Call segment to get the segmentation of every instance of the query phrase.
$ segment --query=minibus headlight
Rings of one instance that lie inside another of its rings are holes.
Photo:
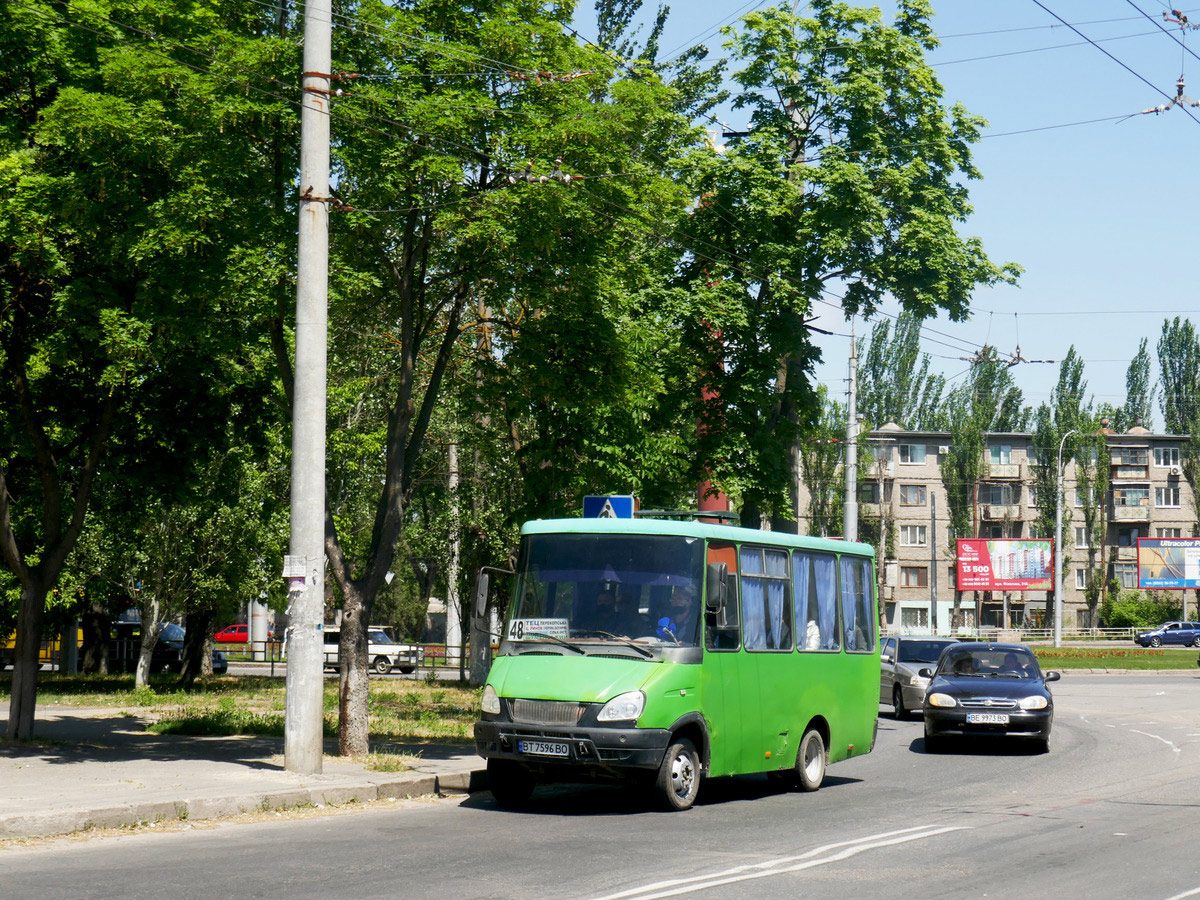
[[[1019,704],[1022,709],[1028,711],[1045,709],[1048,705],[1048,701],[1044,696],[1038,695],[1034,695],[1022,699]]]
[[[603,722],[631,720],[636,720],[644,710],[645,696],[641,691],[632,691],[621,694],[607,702],[600,711],[597,717],[598,721]]]
[[[490,684],[485,686],[483,691],[481,704],[482,712],[495,715],[500,714],[500,700],[494,688]]]
[[[942,708],[954,708],[957,704],[956,700],[951,696],[944,693],[937,692],[930,694],[927,698],[927,702],[930,706]]]

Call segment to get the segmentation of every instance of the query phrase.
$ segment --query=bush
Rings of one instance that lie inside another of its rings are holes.
[[[1106,598],[1100,608],[1101,618],[1106,626],[1116,628],[1120,627],[1145,628],[1156,626],[1165,621],[1182,617],[1182,606],[1178,599],[1164,592],[1145,592],[1134,590],[1122,592],[1117,598]]]

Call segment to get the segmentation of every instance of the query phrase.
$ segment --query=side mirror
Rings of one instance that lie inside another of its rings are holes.
[[[481,569],[477,577],[474,592],[474,616],[477,618],[482,618],[486,612],[490,578],[487,572]]]
[[[728,585],[728,568],[726,563],[709,563],[707,567],[705,600],[707,612],[714,614],[721,612],[726,604]]]
[[[1044,674],[1044,680],[1047,682],[1057,681],[1061,678],[1061,674],[1057,671],[1049,671]]]
[[[892,658],[890,654],[883,653],[885,654],[881,654],[881,662],[885,662],[889,663],[892,662]]]
[[[933,670],[928,667],[923,667],[918,672],[919,677],[930,679],[933,677]]]

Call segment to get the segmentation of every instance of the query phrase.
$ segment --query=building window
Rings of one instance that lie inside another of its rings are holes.
[[[1122,588],[1132,589],[1137,587],[1137,563],[1116,563],[1114,566],[1114,575],[1119,581]]]
[[[899,461],[903,464],[924,464],[926,461],[926,446],[921,444],[898,444]]]
[[[1112,452],[1112,463],[1125,466],[1149,466],[1149,453],[1148,448],[1114,448]]]
[[[917,546],[922,547],[927,545],[927,526],[923,525],[900,525],[900,546]]]
[[[1113,489],[1113,500],[1114,506],[1123,507],[1150,506],[1149,486],[1138,486],[1136,487],[1121,487]]]
[[[1156,536],[1160,538],[1178,538],[1182,537],[1182,529],[1178,527],[1161,527],[1156,529]]]
[[[1090,530],[1085,526],[1075,526],[1075,548],[1080,549],[1086,549],[1090,544]]]
[[[1011,464],[1011,445],[991,445],[989,448],[989,459],[991,464],[996,465],[1007,465]]]
[[[1042,537],[1038,525],[1034,522],[1030,522],[1028,525],[1028,539],[1038,539]]]
[[[1136,546],[1138,539],[1141,535],[1139,527],[1134,526],[1132,527],[1119,527],[1117,530],[1117,546],[1124,547]]]
[[[1158,507],[1170,507],[1175,508],[1180,507],[1180,487],[1155,487],[1155,505]]]
[[[1082,508],[1086,505],[1091,503],[1094,496],[1094,489],[1090,486],[1084,489],[1076,488],[1074,492],[1074,504],[1076,508]]]
[[[876,482],[864,482],[859,484],[858,495],[859,502],[864,503],[878,503],[880,494],[880,485]]]
[[[1074,573],[1075,588],[1078,590],[1084,590],[1086,586],[1086,571],[1083,569],[1076,569]]]
[[[922,506],[926,504],[926,485],[901,484],[900,487],[900,504],[908,506]]]
[[[1180,465],[1180,448],[1176,447],[1157,447],[1153,448],[1154,460],[1155,467],[1171,467]]]
[[[1007,484],[984,484],[980,486],[979,502],[990,505],[999,506],[1019,505],[1020,486]]]
[[[928,571],[927,567],[912,566],[901,566],[901,578],[902,586],[907,587],[928,587]]]
[[[928,629],[928,610],[924,608],[912,608],[906,607],[901,609],[901,627],[909,629]]]

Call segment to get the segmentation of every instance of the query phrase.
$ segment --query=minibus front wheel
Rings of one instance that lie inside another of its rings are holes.
[[[691,808],[698,794],[701,777],[701,767],[699,755],[692,741],[687,738],[680,737],[673,740],[669,746],[657,773],[656,790],[660,800],[668,810],[681,811]]]
[[[529,798],[535,785],[535,780],[532,774],[526,767],[512,761],[492,758],[487,760],[487,768],[489,788],[498,804],[507,808],[514,808],[523,805]]]

